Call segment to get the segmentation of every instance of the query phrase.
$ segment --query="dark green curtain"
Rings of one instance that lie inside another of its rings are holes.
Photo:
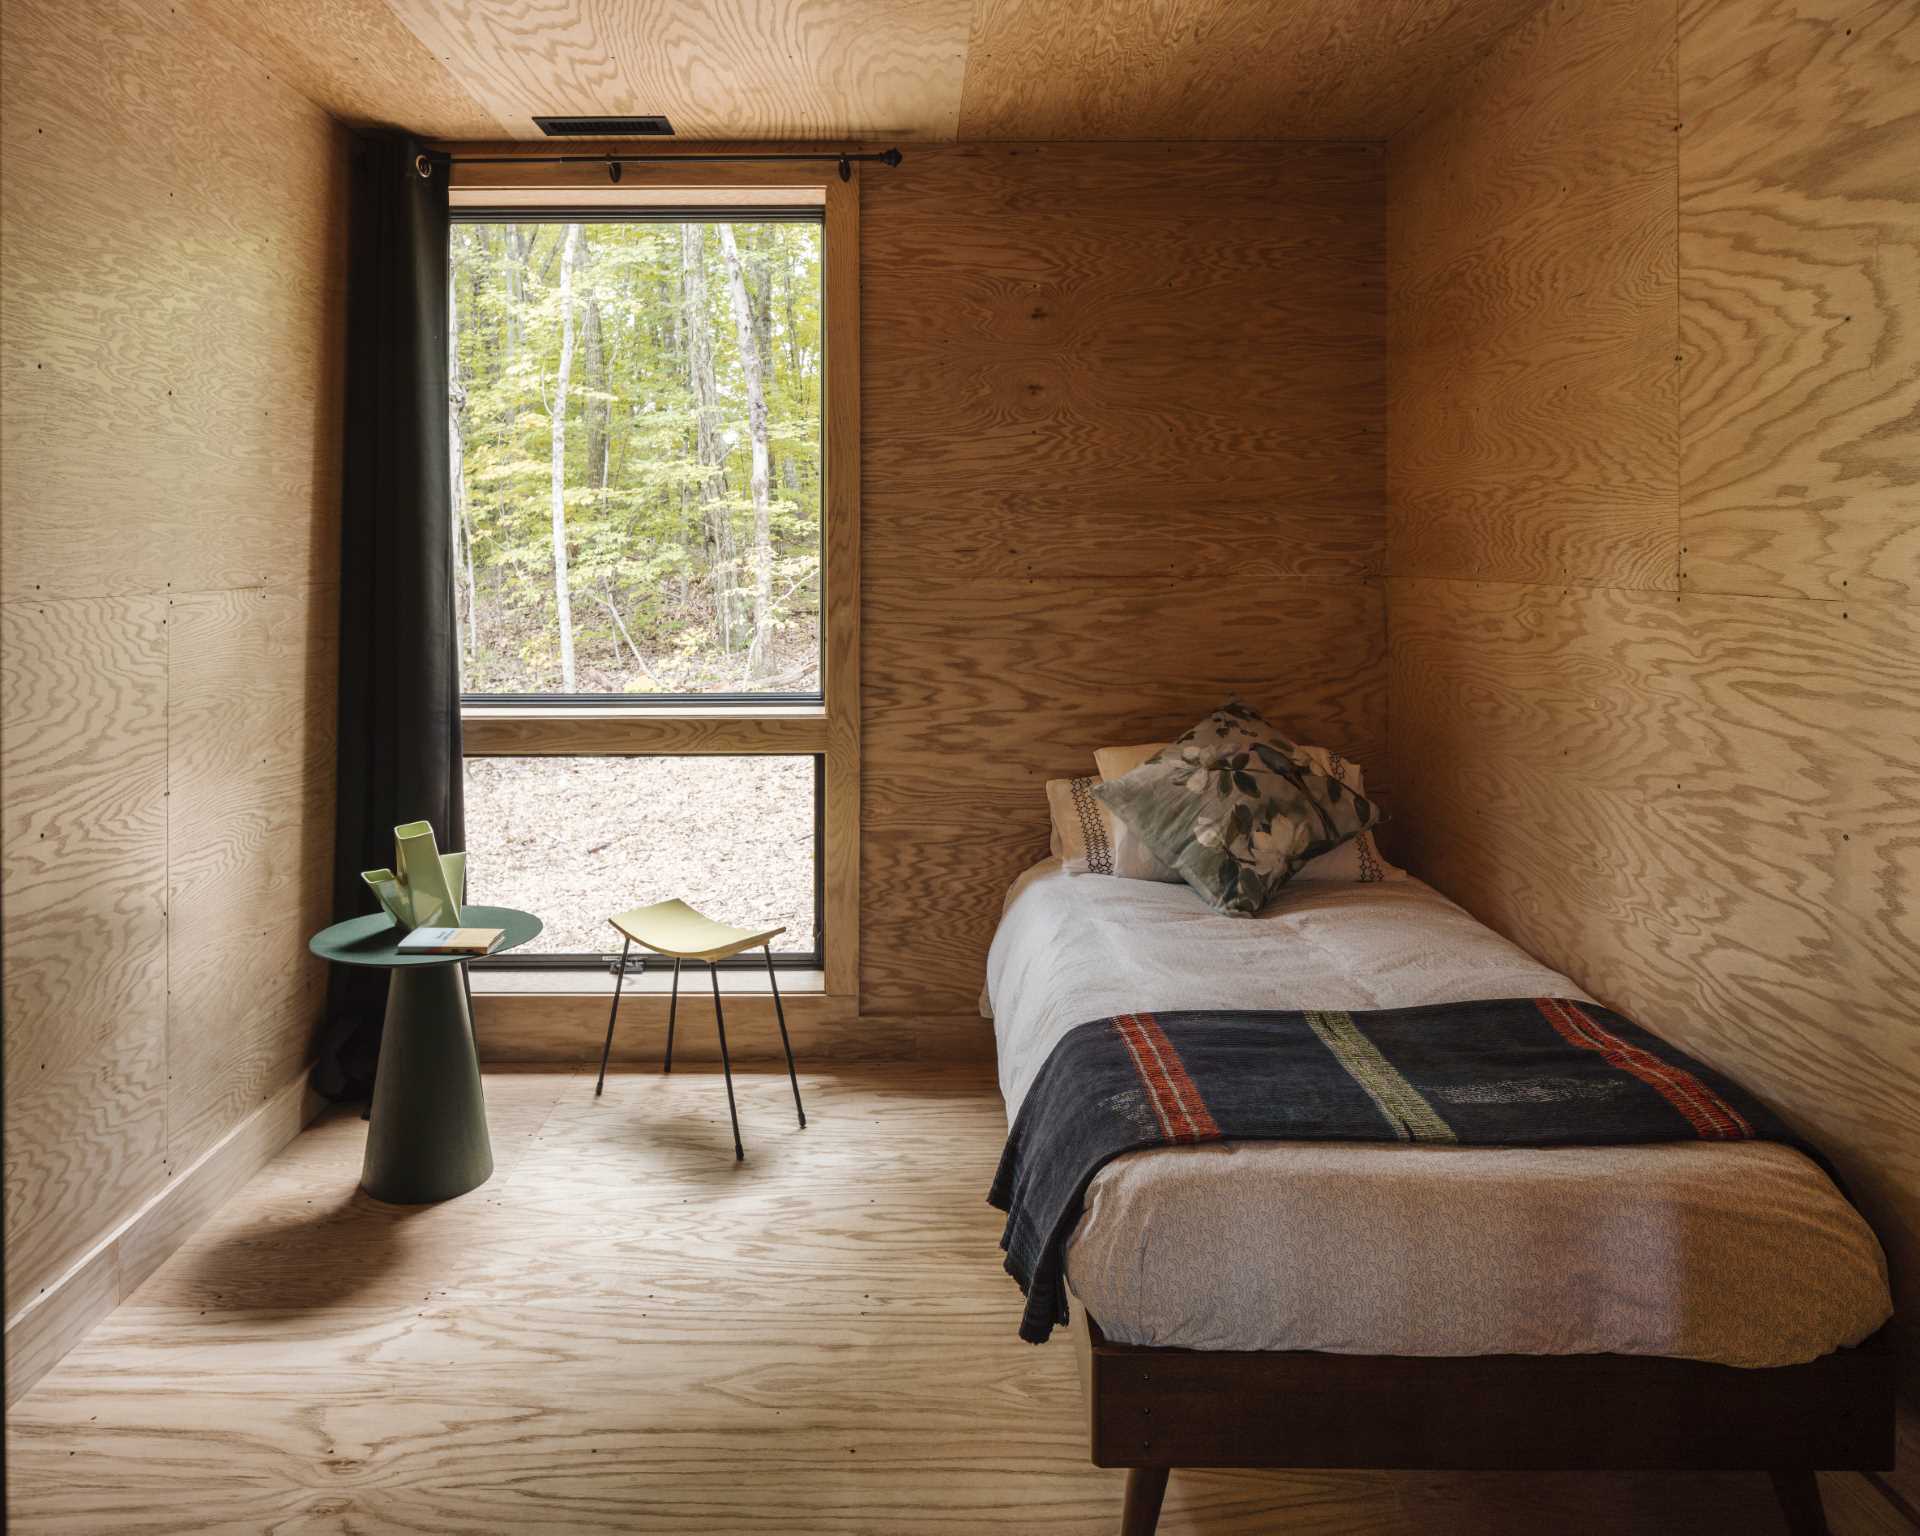
[[[364,137],[353,150],[348,263],[334,918],[340,920],[378,910],[359,872],[392,864],[392,827],[415,818],[432,822],[443,850],[464,848],[457,641],[452,563],[448,353],[449,231],[447,167],[423,160],[419,143],[402,135]],[[377,1058],[388,977],[383,969],[332,966],[326,1019],[314,1080],[317,1090],[338,1100],[367,1094]]]

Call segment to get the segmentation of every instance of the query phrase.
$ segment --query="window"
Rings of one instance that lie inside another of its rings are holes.
[[[690,218],[683,213],[636,213],[623,219],[466,215],[451,230],[456,589],[464,692],[477,697],[714,696],[820,698],[822,449],[821,226],[816,209],[771,217]]]
[[[828,173],[757,170],[669,167],[610,192],[602,166],[456,165],[450,245],[454,546],[467,755],[467,848],[473,899],[522,906],[543,916],[542,939],[493,966],[602,966],[614,948],[606,918],[626,906],[678,895],[726,923],[785,925],[775,962],[823,972],[827,994],[850,999],[857,989],[857,324],[852,295],[858,193]]]
[[[607,921],[615,910],[677,896],[740,927],[787,929],[771,946],[777,964],[815,969],[820,965],[818,806],[824,775],[820,757],[775,755],[703,756],[575,756],[471,758],[464,777],[470,882],[491,901],[540,913],[544,931],[515,957],[547,967],[584,959],[601,966],[617,956],[621,941]],[[737,958],[740,965],[758,968],[764,963],[758,950]]]

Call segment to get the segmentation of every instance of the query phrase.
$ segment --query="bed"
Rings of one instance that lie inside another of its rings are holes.
[[[1097,1464],[1131,1468],[1123,1530],[1151,1532],[1169,1469],[1178,1466],[1345,1466],[1447,1468],[1748,1468],[1772,1472],[1794,1531],[1823,1530],[1813,1469],[1885,1467],[1891,1458],[1893,1369],[1878,1335],[1891,1312],[1883,1254],[1870,1229],[1817,1165],[1797,1150],[1765,1141],[1544,1149],[1229,1141],[1128,1153],[1096,1175],[1065,1255]],[[1077,1024],[1126,1012],[1208,1008],[1373,1010],[1486,998],[1586,996],[1418,880],[1293,884],[1257,919],[1216,916],[1184,885],[1068,874],[1051,859],[1016,880],[990,952],[983,1008],[993,1017],[1009,1124],[1054,1045]]]

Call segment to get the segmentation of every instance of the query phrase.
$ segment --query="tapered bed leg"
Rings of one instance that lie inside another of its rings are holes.
[[[1791,1536],[1829,1536],[1829,1528],[1825,1519],[1816,1473],[1810,1470],[1776,1471],[1771,1473],[1772,1483],[1786,1519],[1786,1527]]]
[[[1128,1471],[1121,1524],[1121,1536],[1154,1536],[1170,1471],[1164,1467],[1137,1467]]]
[[[724,1027],[724,1019],[717,979],[717,967],[709,960],[709,972],[712,983],[718,1035],[737,1162],[745,1158],[740,1136],[731,1075],[730,1062]]]

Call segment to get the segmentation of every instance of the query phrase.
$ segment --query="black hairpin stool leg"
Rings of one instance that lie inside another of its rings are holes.
[[[800,1127],[804,1129],[807,1123],[798,1087],[793,1053],[784,1019],[784,1011],[777,985],[769,944],[763,947],[770,983],[785,1054]]]
[[[717,966],[709,960],[709,970],[716,1011],[716,1020],[731,1121],[736,1152],[736,1160],[744,1160],[744,1152],[740,1137],[730,1067],[730,1062],[724,1028],[724,1019],[717,977]]]
[[[596,1098],[602,1095],[610,1051],[631,941],[628,937],[623,943],[623,948],[616,974],[616,987],[610,1012],[609,1021],[595,1094]]]
[[[674,969],[670,1000],[669,1026],[663,1072],[670,1075],[677,1010],[677,996],[682,960],[676,956],[674,963]]]

